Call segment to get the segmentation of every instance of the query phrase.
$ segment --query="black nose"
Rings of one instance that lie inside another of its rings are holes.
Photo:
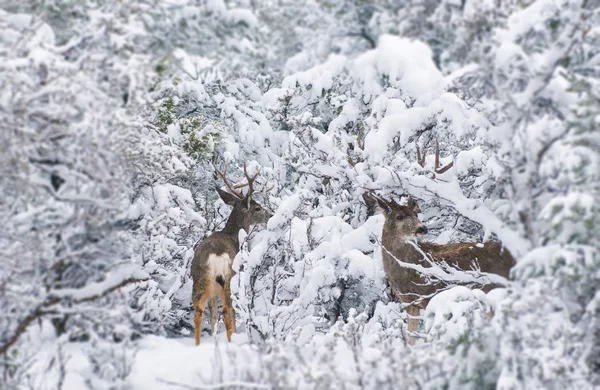
[[[425,226],[421,226],[417,229],[416,233],[419,234],[426,234],[428,230],[427,229]]]

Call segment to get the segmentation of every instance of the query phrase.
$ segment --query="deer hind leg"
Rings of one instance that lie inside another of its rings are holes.
[[[195,344],[198,345],[200,344],[200,340],[203,315],[204,310],[210,298],[210,289],[206,289],[202,294],[198,300],[194,302],[195,316],[194,320],[195,330]]]
[[[231,337],[235,330],[236,325],[235,322],[235,313],[232,304],[231,294],[229,282],[227,282],[224,287],[221,291],[221,295],[223,308],[223,319],[225,324],[227,335],[228,342],[231,342]]]
[[[215,336],[215,325],[217,321],[218,317],[218,299],[217,297],[213,297],[213,298],[209,300],[208,305],[210,315],[211,331],[211,335]]]
[[[416,335],[418,331],[420,319],[419,320],[420,308],[414,305],[409,305],[406,309],[408,316],[408,327],[407,325],[409,336],[409,344],[414,346],[416,339]]]

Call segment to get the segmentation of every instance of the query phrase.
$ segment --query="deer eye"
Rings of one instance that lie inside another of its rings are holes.
[[[404,216],[400,215],[397,215],[396,218],[396,220],[400,220],[399,221],[404,219]]]
[[[259,206],[257,206],[253,209],[256,211],[261,211],[261,207]]]

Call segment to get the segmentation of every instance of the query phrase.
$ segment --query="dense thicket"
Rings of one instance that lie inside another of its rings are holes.
[[[211,164],[228,165],[232,180],[241,182],[243,161],[262,167],[259,185],[272,189],[257,199],[275,214],[265,230],[248,232],[234,266],[233,292],[239,330],[225,357],[214,353],[220,375],[203,373],[206,382],[243,381],[278,388],[592,388],[600,385],[600,259],[598,201],[600,191],[600,9],[594,0],[483,0],[341,1],[107,0],[18,2],[0,1],[0,189],[0,262],[0,382],[3,388],[43,388],[80,383],[95,388],[136,386],[135,348],[148,337],[189,338],[192,324],[190,266],[195,243],[223,225],[229,211],[213,189],[222,185]],[[424,239],[440,243],[499,239],[519,262],[505,288],[486,295],[460,286],[435,296],[423,316],[429,342],[407,346],[404,309],[388,297],[381,261],[381,216],[371,216],[360,196],[367,190],[402,201],[407,195],[418,199],[430,233]],[[441,164],[454,164],[443,174],[434,174],[434,144],[439,143]],[[426,154],[424,165],[417,162],[416,146]],[[210,345],[197,349],[211,357]],[[84,358],[85,370],[71,362]]]

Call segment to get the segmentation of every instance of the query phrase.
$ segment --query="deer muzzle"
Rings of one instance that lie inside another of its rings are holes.
[[[427,234],[428,230],[424,225],[422,225],[416,230],[416,234],[423,235]]]

